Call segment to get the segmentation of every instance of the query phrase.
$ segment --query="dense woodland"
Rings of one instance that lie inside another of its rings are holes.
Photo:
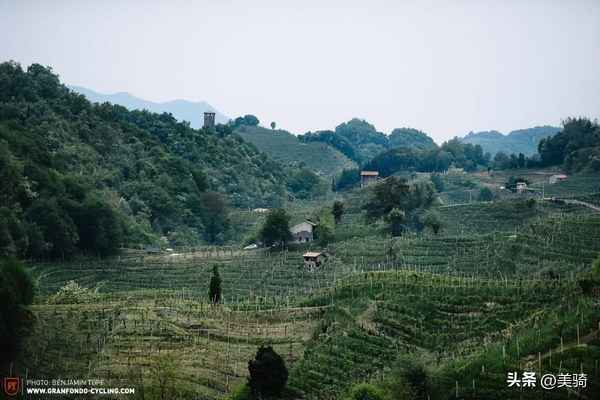
[[[219,126],[213,131],[191,129],[186,122],[178,122],[170,115],[128,110],[111,104],[93,104],[64,86],[50,69],[34,64],[24,70],[17,63],[0,63],[0,170],[3,186],[0,202],[0,252],[4,255],[17,255],[21,257],[67,257],[79,252],[101,255],[113,254],[119,246],[155,243],[164,235],[173,243],[192,244],[203,240],[212,243],[225,242],[228,232],[227,207],[269,206],[284,197],[287,176],[279,165],[234,134],[229,126]]]
[[[567,171],[574,172],[600,172],[600,127],[597,121],[591,121],[585,118],[569,118],[564,121],[562,129],[555,135],[542,140],[539,145],[539,153],[542,166],[564,166]]]
[[[303,135],[299,136],[300,140],[306,142],[321,142],[329,144],[357,163],[364,164],[381,153],[393,148],[407,148],[424,150],[427,149],[432,149],[437,147],[431,138],[424,133],[418,130],[410,128],[402,128],[394,129],[389,136],[377,131],[374,126],[366,121],[355,118],[337,126],[334,131],[325,131],[309,132]]]

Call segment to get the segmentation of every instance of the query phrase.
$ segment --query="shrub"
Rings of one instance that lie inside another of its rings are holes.
[[[424,221],[424,225],[428,227],[437,235],[443,225],[440,215],[437,212],[433,211],[428,211],[425,216]]]
[[[385,394],[382,390],[371,384],[366,383],[362,383],[352,387],[344,398],[344,400],[386,400],[387,396]]]
[[[250,400],[252,399],[252,395],[251,390],[248,384],[244,383],[234,388],[231,394],[229,395],[228,400]]]
[[[48,304],[75,304],[88,303],[94,300],[97,294],[97,289],[93,290],[79,285],[76,281],[69,281],[48,299]]]
[[[593,287],[594,289],[595,284],[593,280],[587,278],[583,278],[578,280],[578,284],[580,288],[584,294],[591,294]]]
[[[258,350],[255,359],[249,361],[248,366],[250,376],[248,383],[254,396],[257,397],[273,397],[281,394],[287,382],[288,376],[288,371],[281,356],[275,352],[271,346],[261,346]]]

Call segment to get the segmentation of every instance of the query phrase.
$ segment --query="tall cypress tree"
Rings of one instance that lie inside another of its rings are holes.
[[[221,299],[221,284],[222,280],[218,271],[218,266],[214,264],[213,269],[213,274],[210,281],[209,288],[209,298],[212,303],[216,304],[220,303]]]

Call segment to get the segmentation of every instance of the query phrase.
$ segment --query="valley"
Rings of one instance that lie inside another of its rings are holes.
[[[296,136],[275,126],[267,128],[252,114],[216,124],[211,113],[199,130],[167,113],[133,110],[110,103],[94,103],[64,86],[50,68],[6,62],[0,65],[0,172],[4,190],[0,197],[1,305],[2,369],[29,379],[100,379],[111,387],[134,387],[136,399],[246,400],[255,398],[325,400],[596,398],[600,395],[600,165],[597,161],[600,133],[597,123],[583,117],[566,119],[557,133],[539,138],[538,153],[502,155],[456,137],[437,145],[425,132],[412,128],[395,128],[388,136],[357,117],[328,130]],[[586,387],[508,387],[507,375],[511,373],[586,374]],[[252,392],[259,355],[266,350],[280,367],[265,374],[286,377],[275,396]]]

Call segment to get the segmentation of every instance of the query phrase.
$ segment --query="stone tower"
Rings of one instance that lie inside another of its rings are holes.
[[[215,113],[213,112],[204,112],[204,121],[203,128],[211,129],[215,127]]]

